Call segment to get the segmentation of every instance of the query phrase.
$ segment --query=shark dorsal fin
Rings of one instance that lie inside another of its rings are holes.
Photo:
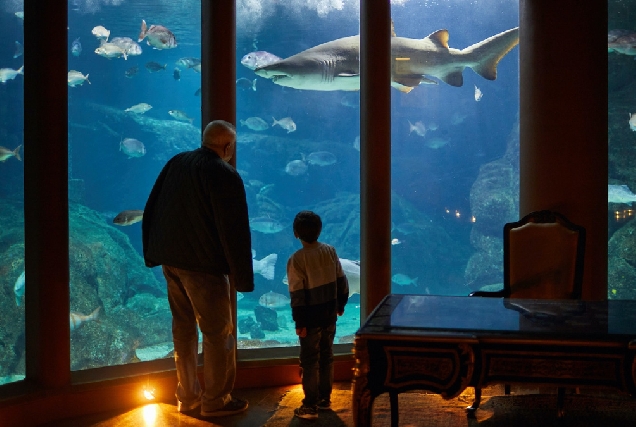
[[[441,47],[448,49],[449,48],[448,44],[449,36],[448,30],[442,29],[434,32],[428,36],[426,37],[429,39],[433,42],[436,46]]]

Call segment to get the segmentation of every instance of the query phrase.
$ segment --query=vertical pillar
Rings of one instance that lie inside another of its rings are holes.
[[[24,199],[25,221],[25,263],[26,275],[25,296],[26,360],[26,379],[46,388],[64,386],[70,383],[69,268],[68,184],[67,111],[67,2],[62,0],[49,0],[45,2],[26,0],[24,4],[24,159],[25,192]]]
[[[391,279],[391,170],[390,166],[391,152],[391,73],[390,56],[391,36],[390,1],[361,1],[360,6],[361,27],[360,31],[361,119],[361,160],[361,319],[365,319],[386,294],[390,293]]]
[[[608,163],[607,124],[607,53],[605,43],[607,31],[607,1],[582,2],[575,0],[520,0],[520,216],[535,210],[549,209],[558,210],[572,221],[585,227],[587,235],[583,290],[583,299],[605,299],[607,295],[607,217],[606,210]]]

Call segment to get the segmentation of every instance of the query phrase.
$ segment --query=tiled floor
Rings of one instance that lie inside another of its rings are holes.
[[[192,427],[212,427],[216,426],[225,427],[256,427],[264,425],[276,409],[280,399],[292,386],[277,387],[254,389],[244,389],[236,390],[233,394],[241,398],[248,399],[249,407],[245,413],[229,417],[203,419],[198,416],[181,414],[177,412],[176,404],[166,403],[155,403],[124,411],[95,414],[77,419],[70,419],[46,424],[46,426],[57,427],[86,427],[90,426],[109,427],[144,427],[148,426],[161,427],[183,426]]]

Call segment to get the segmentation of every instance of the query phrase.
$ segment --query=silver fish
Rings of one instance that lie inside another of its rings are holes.
[[[274,123],[273,121],[272,127],[278,125],[289,133],[293,132],[297,129],[296,125],[293,120],[292,121],[291,117],[286,117],[279,120],[274,119],[273,117]]]
[[[416,285],[417,287],[417,282],[418,278],[410,278],[410,277],[406,275],[401,273],[397,273],[392,276],[392,282],[397,284],[401,286]]]
[[[17,58],[23,55],[24,51],[23,45],[20,42],[16,41],[15,42],[15,52],[13,56],[13,58]]]
[[[627,185],[613,185],[609,184],[608,187],[608,203],[623,203],[630,204],[636,200],[636,194],[633,193]]]
[[[249,220],[249,224],[251,229],[258,232],[266,234],[272,234],[280,232],[284,229],[284,225],[278,221],[274,219],[267,217],[257,217]]]
[[[82,46],[80,42],[80,38],[78,36],[72,43],[71,51],[72,55],[76,56],[76,57],[80,55],[82,50]]]
[[[169,110],[168,112],[170,116],[177,120],[189,122],[191,124],[193,123],[194,119],[187,116],[188,115],[184,112],[179,110]]]
[[[146,150],[144,144],[140,141],[136,139],[132,138],[124,138],[120,143],[120,151],[122,151],[131,158],[136,157],[141,157],[146,154]]]
[[[255,51],[247,54],[243,56],[241,60],[241,64],[248,68],[252,70],[269,65],[276,62],[281,60],[282,58],[265,51]]]
[[[176,61],[176,65],[183,68],[191,68],[200,67],[202,61],[198,58],[192,57],[182,57]]]
[[[408,120],[409,126],[409,134],[410,136],[412,132],[414,132],[419,136],[424,137],[426,134],[426,129],[424,124],[420,121],[418,121],[414,124],[413,124],[409,121]]]
[[[14,290],[16,305],[19,306],[21,305],[21,302],[25,292],[25,272],[23,271],[16,280],[14,287]]]
[[[474,98],[476,102],[479,102],[483,96],[483,94],[481,90],[475,85],[474,86]]]
[[[290,307],[291,302],[289,297],[275,292],[270,291],[260,296],[259,301],[259,305],[269,308],[279,308]]]
[[[90,85],[90,81],[88,79],[89,74],[85,75],[84,76],[81,72],[74,70],[70,70],[68,73],[68,79],[67,77],[68,85],[68,86],[73,87],[80,85],[82,85],[85,81],[89,83]]]
[[[22,74],[23,76],[24,70],[24,66],[23,66],[16,70],[9,68],[1,68],[0,71],[0,83],[4,83],[8,81],[9,80],[13,80],[18,74]]]
[[[167,64],[162,65],[156,62],[152,61],[145,63],[145,68],[150,72],[157,72],[162,70],[166,70]]]
[[[101,307],[97,307],[94,311],[87,315],[75,312],[71,312],[69,317],[70,321],[70,330],[72,331],[78,328],[85,323],[90,321],[94,321],[98,319],[99,312]]]
[[[127,60],[127,53],[124,49],[117,45],[112,43],[105,42],[97,48],[96,48],[94,52],[99,55],[108,59],[124,57],[125,60]]]
[[[134,105],[124,110],[126,112],[130,112],[138,114],[143,114],[153,108],[150,104],[144,103],[141,103]]]
[[[136,223],[142,221],[143,217],[143,210],[124,210],[115,216],[112,223],[122,226],[128,226]]]
[[[91,32],[96,37],[100,40],[107,41],[110,34],[110,31],[108,30],[104,27],[100,25],[95,27],[94,27]]]
[[[169,29],[161,25],[152,25],[148,28],[145,20],[142,20],[141,28],[138,40],[140,42],[147,38],[147,44],[157,49],[169,49],[177,47],[177,44],[175,36]]]
[[[317,152],[313,152],[308,155],[306,159],[307,162],[312,165],[322,166],[326,166],[334,164],[338,161],[335,155],[329,152],[325,151],[319,151]]]
[[[258,117],[250,117],[245,120],[240,120],[240,124],[247,127],[251,130],[260,131],[268,129],[269,127],[268,123],[266,122],[262,119]]]
[[[347,278],[349,287],[349,296],[356,294],[360,294],[360,279],[361,275],[360,270],[360,262],[342,258],[339,258],[342,268]]]
[[[128,37],[115,37],[110,40],[110,43],[114,44],[124,50],[128,56],[137,56],[142,54],[142,49],[139,44],[132,39]]]
[[[4,147],[0,146],[0,162],[5,162],[8,158],[13,157],[20,161],[22,160],[20,154],[20,150],[22,146],[23,145],[19,145],[18,147],[13,150],[8,149]]]
[[[288,162],[285,168],[285,172],[290,175],[295,176],[302,175],[306,173],[308,168],[306,163],[302,160],[295,160]]]
[[[463,86],[463,70],[468,67],[487,80],[496,80],[498,61],[519,43],[519,28],[512,28],[461,50],[448,47],[449,34],[447,30],[439,30],[422,39],[414,39],[395,36],[391,38],[392,78],[392,86],[404,92],[408,92],[422,83],[428,84],[437,82],[427,76],[432,76],[452,86]],[[271,80],[276,84],[298,89],[328,91],[341,90],[355,91],[360,89],[360,73],[359,69],[360,41],[359,36],[351,36],[334,40],[311,48],[290,57],[256,69],[255,74]],[[410,60],[396,60],[408,57]]]

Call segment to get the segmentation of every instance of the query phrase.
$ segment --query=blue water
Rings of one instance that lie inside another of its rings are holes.
[[[179,81],[172,75],[179,57],[200,57],[200,1],[75,0],[68,3],[68,67],[89,76],[89,83],[69,88],[69,179],[83,183],[84,191],[79,193],[79,202],[102,215],[108,223],[122,210],[142,209],[159,172],[169,158],[182,150],[195,148],[201,143],[196,132],[201,129],[200,98],[194,94],[200,86],[200,74],[182,67]],[[243,54],[262,49],[283,58],[322,43],[359,33],[359,6],[357,1],[243,0],[237,1],[237,78],[257,79],[255,91],[237,86],[237,121],[259,116],[271,126],[260,132],[238,125],[237,167],[244,176],[251,217],[269,215],[286,226],[280,232],[269,234],[253,231],[253,245],[258,261],[270,253],[279,254],[273,281],[256,274],[256,290],[238,304],[245,316],[265,292],[288,293],[284,280],[286,259],[300,247],[291,230],[292,217],[301,209],[313,209],[323,216],[324,225],[322,240],[335,246],[341,258],[359,260],[359,208],[360,172],[359,151],[352,146],[359,133],[359,93],[305,91],[282,87],[257,76],[239,62]],[[465,271],[470,258],[478,251],[469,238],[473,229],[471,191],[483,166],[503,157],[514,133],[519,108],[518,47],[514,49],[499,62],[497,81],[488,81],[466,68],[463,86],[422,85],[407,94],[392,89],[392,177],[394,226],[392,254],[393,272],[410,280],[393,282],[393,292],[452,294],[468,293],[475,284]],[[451,1],[393,1],[392,16],[398,37],[423,38],[440,28],[449,30],[451,47],[461,49],[519,25],[517,0]],[[90,32],[98,24],[110,30],[110,36],[137,38],[142,20],[170,28],[179,43],[176,49],[156,50],[142,42],[143,55],[109,60],[94,53],[100,42]],[[3,1],[1,15],[0,67],[19,68],[24,58],[14,58],[14,40],[22,41],[22,23],[13,13],[23,9],[20,1]],[[12,114],[0,127],[6,138],[0,144],[12,149],[22,142],[22,75],[0,86],[0,98],[11,101]],[[2,164],[1,198],[21,198],[23,164],[11,159]],[[336,164],[324,166],[309,165],[306,173],[295,177],[285,172],[286,163],[304,158],[314,151],[328,151],[336,157]],[[339,335],[351,334],[359,322],[359,296],[355,295],[343,319]],[[132,120],[123,110],[144,101],[154,107],[142,116],[163,129],[160,135],[150,125]],[[122,138],[134,138],[143,142],[147,151],[143,157],[129,158],[118,149]],[[126,235],[133,247],[141,254],[140,223],[125,227],[111,225]],[[298,127],[290,134],[272,122],[290,116]],[[176,108],[194,119],[192,125],[174,120],[167,112]],[[425,138],[409,131],[409,123],[423,122],[428,130]],[[83,49],[79,56],[70,55],[72,41],[79,37]],[[153,74],[144,65],[152,60],[167,68]],[[449,142],[438,148],[427,147],[433,137]],[[135,65],[140,70],[130,79],[125,72]],[[474,101],[475,84],[483,93],[482,100]],[[501,258],[492,260],[494,270],[501,269]],[[497,279],[489,278],[478,285],[496,283]]]

